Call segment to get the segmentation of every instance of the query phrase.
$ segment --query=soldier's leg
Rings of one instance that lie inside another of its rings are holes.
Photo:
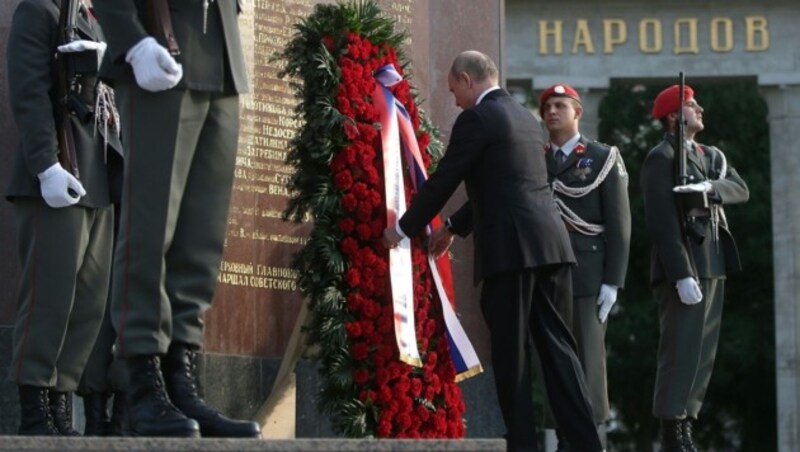
[[[203,342],[203,327],[200,316],[211,304],[223,250],[238,138],[238,96],[208,95],[208,110],[191,164],[173,240],[166,258],[167,273],[165,286],[172,305],[173,319],[173,339],[164,361],[164,373],[170,398],[180,410],[199,423],[203,437],[258,437],[261,429],[257,423],[230,419],[208,406],[201,397],[198,389],[197,360],[201,358],[198,352]]]
[[[581,362],[586,377],[586,381],[593,408],[595,422],[599,424],[608,420],[609,410],[607,380],[605,335],[607,324],[601,323],[598,317],[598,308],[595,296],[589,297],[576,297],[574,302],[573,333],[576,340],[578,358]]]
[[[654,394],[653,413],[658,419],[683,419],[687,413],[693,383],[696,377],[701,355],[701,347],[708,300],[704,299],[701,303],[689,306],[681,303],[676,290],[670,283],[662,283],[655,288],[654,293],[659,303],[660,336],[658,350],[658,360]]]
[[[59,356],[64,352],[65,341],[73,313],[76,277],[82,253],[82,235],[89,210],[82,207],[49,208],[41,199],[19,200],[15,203],[19,243],[19,253],[22,266],[17,316],[14,334],[14,350],[8,378],[20,386],[21,419],[20,434],[61,434],[52,423],[49,393],[60,380]],[[96,334],[100,319],[92,326],[92,318],[86,318],[86,328]],[[68,383],[71,378],[69,369],[65,369],[64,381]]]
[[[162,372],[161,358],[168,350],[172,334],[172,309],[163,282],[166,276],[165,256],[171,245],[191,158],[185,154],[194,150],[205,114],[203,105],[191,91],[172,90],[152,94],[133,84],[121,84],[116,88],[126,154],[121,218],[115,254],[112,293],[113,322],[119,337],[119,353],[126,358],[128,385],[127,397],[130,433],[134,435],[193,437],[199,436],[199,425],[179,411],[169,400]]]
[[[208,107],[190,167],[172,244],[166,256],[167,273],[165,287],[173,309],[173,340],[196,347],[202,346],[203,334],[202,313],[209,308],[213,297],[224,244],[238,142],[239,103],[236,95],[208,95]]]
[[[123,139],[125,143],[125,173],[119,233],[114,258],[112,289],[112,320],[120,338],[119,347],[123,356],[166,354],[172,335],[172,310],[164,285],[166,274],[165,256],[171,245],[191,159],[186,153],[193,152],[205,115],[191,91],[176,90],[154,93],[143,90],[134,84],[120,84],[116,92],[121,114]]]

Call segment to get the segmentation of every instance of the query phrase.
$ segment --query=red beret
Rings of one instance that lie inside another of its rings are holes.
[[[652,111],[652,116],[656,119],[660,119],[673,112],[677,112],[680,106],[679,91],[679,85],[676,84],[669,87],[660,92],[655,99]],[[690,86],[686,85],[684,87],[684,102],[693,99],[694,91]]]
[[[551,97],[566,97],[571,98],[582,104],[582,102],[579,93],[569,85],[563,84],[555,84],[542,92],[539,101],[539,112],[541,116],[545,116],[542,111],[546,101]]]

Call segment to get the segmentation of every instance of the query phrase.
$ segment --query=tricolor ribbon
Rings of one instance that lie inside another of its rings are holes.
[[[402,104],[396,100],[388,88],[403,79],[392,65],[387,65],[375,71],[376,87],[373,94],[373,104],[380,113],[381,135],[383,151],[385,191],[387,210],[387,225],[396,225],[406,208],[402,163],[404,154],[409,164],[413,188],[417,192],[427,179],[427,176],[410,116]],[[413,273],[411,259],[410,239],[406,238],[389,251],[389,268],[394,309],[395,331],[401,360],[412,365],[421,366],[421,360],[417,346],[414,324],[413,297]],[[428,260],[442,308],[451,357],[456,369],[456,381],[460,381],[482,372],[482,367],[476,353],[455,313],[451,268],[448,256],[443,255],[437,259],[429,255]],[[429,236],[443,224],[438,214],[426,228]]]

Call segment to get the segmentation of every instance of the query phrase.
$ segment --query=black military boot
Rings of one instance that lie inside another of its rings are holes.
[[[79,432],[73,428],[72,417],[72,392],[65,392],[49,390],[49,405],[53,419],[53,423],[62,436],[82,436]]]
[[[20,415],[20,423],[18,434],[28,436],[60,436],[61,434],[55,427],[49,405],[49,393],[47,388],[38,387],[26,385],[19,385]]]
[[[83,400],[85,417],[85,423],[84,436],[106,436],[108,432],[110,420],[107,407],[108,399],[108,394],[99,392],[90,392],[82,396]]]
[[[661,424],[662,445],[661,452],[687,452],[683,445],[682,426],[682,420],[674,419],[662,419]]]
[[[568,441],[562,430],[558,429],[555,429],[556,436],[557,442],[556,452],[569,452],[570,450]]]
[[[260,437],[260,425],[255,422],[230,419],[207,405],[205,401],[200,397],[197,379],[197,352],[188,345],[180,343],[172,343],[164,360],[164,375],[169,395],[174,404],[185,414],[199,423],[201,432],[204,437],[232,437],[255,438]]]
[[[161,359],[155,355],[142,355],[128,358],[127,363],[130,384],[128,392],[128,408],[130,432],[132,436],[169,437],[200,437],[200,431],[198,423],[186,416],[174,406],[167,395],[163,376],[161,370]]]
[[[692,423],[694,419],[687,416],[686,418],[682,420],[682,433],[684,449],[688,452],[699,452],[694,442],[692,434]]]
[[[125,392],[114,392],[113,395],[112,412],[108,430],[107,436],[128,436],[129,433],[127,427],[128,422],[127,417],[127,396]]]

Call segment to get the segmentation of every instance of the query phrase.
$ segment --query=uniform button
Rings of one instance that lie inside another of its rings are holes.
[[[692,175],[689,175],[688,179],[690,180],[694,180],[696,178]]]
[[[593,245],[592,248],[593,251],[596,251],[597,250],[597,246],[595,245]]]

